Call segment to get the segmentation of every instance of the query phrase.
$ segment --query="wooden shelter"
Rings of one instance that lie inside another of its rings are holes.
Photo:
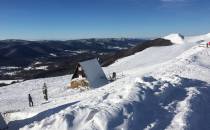
[[[108,81],[105,74],[104,74],[103,70],[100,65],[97,59],[90,59],[92,60],[82,61],[84,62],[79,62],[76,67],[73,75],[71,80],[70,87],[71,88],[84,88],[88,87],[93,88],[97,88],[104,85],[108,83]]]

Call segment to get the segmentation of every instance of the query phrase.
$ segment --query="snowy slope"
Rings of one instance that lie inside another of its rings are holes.
[[[203,40],[206,42],[209,42],[210,40],[210,33],[209,33],[207,34],[206,34],[198,36],[190,36],[185,38],[186,42],[191,42],[189,43],[196,42]]]
[[[180,55],[182,53],[193,46],[197,45],[195,44],[197,43],[194,43],[190,44],[181,44],[183,45],[176,44],[172,46],[156,47],[151,47],[141,52],[137,53],[134,55],[126,57],[122,59],[118,60],[113,64],[106,68],[105,69],[106,72],[112,72],[114,71],[119,73],[128,74],[133,74],[133,70],[135,72],[138,68],[139,73],[137,74],[141,73],[143,74],[152,70],[153,69],[157,68],[159,65],[160,64]]]
[[[71,77],[70,75],[60,77],[32,80],[0,88],[0,111],[5,113],[5,117],[9,123],[9,129],[14,130],[21,128],[26,130],[30,129],[35,130],[39,129],[60,130],[104,130],[113,129],[120,130],[124,129],[135,130],[161,130],[159,129],[175,130],[190,129],[195,130],[199,129],[206,130],[210,129],[210,96],[210,48],[199,47],[196,43],[200,37],[188,37],[184,44],[177,44],[167,47],[158,47],[150,48],[131,56],[123,58],[110,66],[104,69],[107,75],[115,71],[117,72],[119,79],[109,84],[96,89],[80,92],[76,90],[65,89]],[[50,101],[44,103],[41,90],[43,82],[47,83],[49,89]],[[32,108],[28,108],[27,93],[31,93],[36,105]],[[208,40],[208,36],[207,38],[203,40]]]

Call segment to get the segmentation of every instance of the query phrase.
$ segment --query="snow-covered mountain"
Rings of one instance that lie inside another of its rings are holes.
[[[9,125],[10,130],[20,129],[25,130],[77,130],[158,130],[166,129],[167,130],[182,130],[186,129],[195,130],[209,130],[210,128],[210,49],[199,45],[197,42],[201,40],[206,41],[210,40],[209,34],[200,36],[184,37],[180,35],[171,35],[163,37],[170,40],[174,43],[181,43],[180,38],[183,44],[175,44],[171,46],[155,47],[151,47],[133,55],[120,59],[110,66],[103,68],[107,76],[113,72],[117,72],[117,80],[99,88],[86,91],[73,90],[67,88],[71,75],[59,77],[31,80],[0,88],[0,112],[4,113],[5,118]],[[42,95],[42,86],[45,81],[47,83],[49,94],[49,102],[44,102]],[[27,96],[30,92],[36,105],[32,108],[28,107]]]
[[[167,36],[163,37],[163,39],[169,40],[173,43],[178,44],[189,43],[193,43],[197,42],[198,43],[202,42],[206,42],[210,41],[210,33],[204,34],[205,35],[193,36],[184,36],[178,33],[172,33],[174,34],[170,34]]]
[[[171,34],[162,38],[169,40],[173,43],[177,44],[181,44],[185,43],[184,40],[184,36],[180,35],[182,34],[174,33],[175,34]]]

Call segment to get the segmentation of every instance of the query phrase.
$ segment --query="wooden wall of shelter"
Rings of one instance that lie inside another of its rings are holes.
[[[82,69],[80,64],[77,64],[76,69],[74,71],[73,75],[71,79],[74,79],[79,77],[80,74],[82,77],[86,77],[86,76],[83,69]],[[78,69],[81,68],[81,70]]]

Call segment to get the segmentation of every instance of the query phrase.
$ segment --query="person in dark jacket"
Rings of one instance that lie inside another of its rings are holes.
[[[210,42],[209,42],[206,44],[207,48],[210,46]]]
[[[48,95],[46,83],[44,83],[43,88],[42,87],[43,91],[44,98],[47,102],[48,98]]]
[[[33,102],[32,98],[30,94],[28,94],[29,106],[30,107],[34,106],[33,105]]]
[[[116,72],[113,72],[112,75],[112,80],[115,81],[116,79]]]

